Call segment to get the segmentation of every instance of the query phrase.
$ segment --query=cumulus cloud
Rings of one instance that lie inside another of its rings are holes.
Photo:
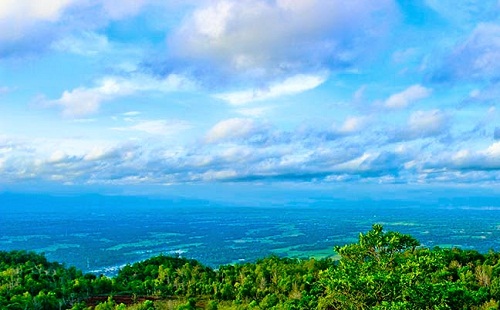
[[[367,153],[365,153],[358,157],[342,163],[335,166],[335,170],[344,172],[348,172],[352,173],[354,171],[359,171],[363,164],[373,156],[374,155]]]
[[[81,26],[81,19],[88,21],[98,18],[104,18],[112,20],[125,18],[138,13],[143,7],[152,2],[149,0],[125,0],[118,2],[111,0],[85,1],[86,0],[46,0],[42,1],[20,0],[2,0],[0,3],[0,24],[3,30],[0,34],[0,40],[12,40],[19,39],[38,27],[40,22],[46,22],[56,24],[59,20],[63,20],[70,25],[72,21]]]
[[[444,134],[446,133],[449,127],[449,116],[445,113],[437,109],[424,111],[414,111],[409,117],[405,128],[396,131],[393,138],[395,141],[410,140],[432,137]]]
[[[45,1],[15,0],[0,1],[0,36],[0,58],[11,57],[20,57],[46,50],[50,43],[58,38],[68,31],[70,27],[58,27],[60,20],[64,18],[64,14],[77,0],[49,0]]]
[[[0,2],[0,26],[2,30],[0,33],[0,41],[9,41],[21,38],[22,36],[39,22],[54,22],[58,20],[65,9],[75,1],[69,0],[53,0],[41,1],[19,0],[5,0]]]
[[[75,117],[82,116],[96,112],[99,108],[102,101],[108,100],[113,97],[107,92],[103,91],[106,87],[106,85],[102,85],[102,86],[94,89],[78,88],[71,91],[65,91],[62,95],[60,99],[54,101],[54,104],[59,105],[63,108],[63,115],[71,117]]]
[[[215,125],[210,129],[206,135],[206,141],[210,143],[218,142],[235,139],[244,139],[250,137],[261,130],[262,128],[257,122],[251,119],[245,118],[234,118],[230,119],[224,120]]]
[[[177,134],[192,127],[188,122],[180,120],[142,120],[140,121],[136,121],[135,124],[127,127],[117,127],[112,129],[123,131],[133,131],[144,132],[153,135],[158,135],[167,136]]]
[[[384,103],[386,108],[395,109],[404,108],[413,103],[419,100],[429,97],[433,90],[424,87],[420,85],[416,84],[411,86],[404,90],[398,93],[391,95]]]
[[[133,116],[137,116],[141,114],[141,112],[137,111],[130,111],[122,113],[122,115],[128,117]]]
[[[369,1],[365,0],[347,1],[331,0],[327,1],[313,0],[299,1],[295,0],[269,1],[260,0],[250,1],[218,0],[209,3],[195,10],[169,39],[173,58],[201,74],[217,75],[217,79],[226,78],[235,79],[242,77],[253,79],[257,85],[263,79],[270,80],[299,73],[329,70],[348,67],[360,57],[365,57],[368,45],[372,51],[377,41],[389,28],[394,18],[392,14],[396,8],[392,1]]]
[[[458,80],[489,81],[494,81],[500,77],[500,27],[498,24],[486,23],[478,25],[464,42],[455,47],[451,54],[447,56],[442,66],[434,74],[433,78],[437,81],[454,81]]]
[[[387,145],[376,139],[345,139],[323,140],[310,136],[305,137],[298,132],[291,132],[292,139],[269,140],[273,143],[253,144],[247,142],[257,135],[272,136],[274,131],[254,120],[241,118],[224,120],[216,124],[205,136],[205,140],[190,146],[173,146],[148,140],[124,144],[102,141],[80,140],[47,140],[18,142],[0,138],[0,170],[3,176],[3,182],[14,180],[20,182],[27,180],[64,182],[76,184],[156,184],[213,181],[277,180],[343,182],[354,181],[369,182],[408,182],[420,177],[419,181],[450,181],[450,171],[464,175],[460,180],[466,181],[466,173],[481,173],[484,180],[496,176],[493,171],[500,171],[500,141],[479,149],[470,148],[456,151],[448,151],[446,145],[441,145],[442,149],[427,147],[428,143],[418,143],[424,141],[404,141],[396,145]],[[435,120],[439,112],[425,111],[413,115]],[[418,128],[429,128],[428,124],[410,118],[408,122]]]
[[[173,74],[161,80],[145,75],[134,75],[130,77],[106,77],[99,81],[95,87],[91,88],[81,87],[68,91],[64,91],[60,98],[49,102],[50,105],[61,106],[63,115],[67,117],[76,117],[83,116],[97,112],[100,106],[103,102],[110,101],[122,97],[131,95],[140,92],[170,92],[184,89],[192,87],[192,83],[183,77]]]
[[[349,134],[358,132],[365,128],[369,121],[369,117],[363,116],[353,116],[346,118],[343,124],[339,127],[337,131],[342,134]]]
[[[408,157],[406,154],[396,152],[382,151],[375,151],[371,152],[367,152],[358,157],[340,164],[333,167],[333,171],[337,174],[349,174],[360,175],[364,177],[378,177],[386,175],[398,175],[401,170],[403,170],[404,164]]]
[[[95,171],[104,170],[109,168],[109,163],[115,158],[119,158],[123,161],[123,156],[127,151],[125,147],[118,147],[104,141],[98,141],[63,139],[34,139],[29,141],[17,139],[4,139],[0,138],[0,158],[3,163],[3,182],[22,182],[27,180],[42,181],[75,182],[85,183],[92,176]]]
[[[408,121],[408,125],[411,132],[419,135],[423,137],[442,133],[442,129],[447,119],[444,113],[439,110],[433,110],[429,111],[417,111],[413,113],[410,117]]]
[[[452,158],[448,161],[444,158],[442,165],[447,165],[451,168],[457,169],[472,170],[487,170],[485,171],[494,170],[500,170],[500,142],[494,142],[486,148],[478,150],[470,149],[462,149],[456,152],[450,156]]]
[[[242,105],[250,102],[276,98],[281,96],[294,94],[313,89],[319,86],[325,81],[327,76],[326,74],[316,75],[311,75],[299,74],[288,78],[281,82],[272,84],[268,87],[264,88],[241,91],[226,93],[216,94],[215,97],[223,100],[233,105]]]
[[[91,53],[102,47],[95,43],[105,43],[102,36],[94,36],[100,42],[93,42],[89,40],[88,34],[100,29],[112,21],[129,18],[137,14],[150,5],[158,5],[162,8],[168,6],[153,0],[126,0],[122,1],[102,0],[91,1],[83,0],[46,0],[42,1],[20,0],[1,0],[0,6],[0,57],[21,56],[28,54],[37,54],[46,50],[51,47],[58,49],[80,53]],[[91,44],[88,48],[82,45],[84,41]],[[74,35],[83,32],[83,36]]]
[[[500,162],[500,142],[496,142],[492,144],[489,147],[483,151],[480,152],[480,153],[488,158],[495,159],[499,164]]]

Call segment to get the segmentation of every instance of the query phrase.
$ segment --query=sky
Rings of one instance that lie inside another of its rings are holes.
[[[188,186],[212,188],[218,184],[253,186],[338,187],[360,186],[453,187],[495,188],[500,182],[500,0],[350,0],[122,0],[0,0],[0,189],[21,191],[67,189],[91,191],[102,188],[147,190]]]

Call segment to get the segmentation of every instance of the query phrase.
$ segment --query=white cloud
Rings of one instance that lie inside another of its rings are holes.
[[[357,172],[362,170],[363,166],[364,163],[371,158],[374,157],[374,154],[365,153],[360,156],[359,157],[337,165],[334,167],[336,171],[340,171]]]
[[[483,170],[491,170],[500,169],[500,142],[495,142],[485,148],[477,150],[469,149],[462,149],[450,155],[450,166],[457,169],[476,170],[478,171]],[[442,165],[447,165],[448,161],[444,159]]]
[[[77,88],[71,91],[66,91],[62,94],[61,98],[53,102],[56,104],[62,106],[63,110],[63,115],[71,117],[75,117],[82,116],[96,112],[99,109],[100,103],[110,97],[100,91],[100,88],[94,89]]]
[[[2,0],[0,3],[0,19],[5,19],[18,20],[25,19],[46,20],[53,21],[58,19],[62,10],[75,0],[47,0],[43,1],[21,0]]]
[[[230,179],[234,178],[238,176],[238,173],[234,170],[230,169],[228,170],[217,170],[219,171],[210,170],[200,175],[199,178],[204,181],[217,181]]]
[[[411,86],[404,90],[398,93],[391,95],[384,103],[387,108],[395,109],[404,108],[416,101],[429,97],[432,92],[432,90],[424,87],[420,85],[416,84]]]
[[[119,77],[107,77],[98,82],[97,86],[90,88],[79,87],[70,91],[65,91],[59,99],[51,101],[50,104],[62,107],[64,116],[71,117],[78,117],[94,113],[98,111],[100,106],[103,102],[130,95],[139,92],[170,92],[190,88],[193,84],[188,80],[179,75],[172,74],[163,79],[159,80],[145,75],[134,75],[129,78]]]
[[[134,125],[128,127],[124,127],[114,128],[115,130],[130,131],[136,131],[143,132],[154,135],[172,135],[177,134],[192,127],[188,122],[179,120],[142,120],[144,121],[139,121]]]
[[[121,115],[129,117],[132,116],[137,116],[141,114],[141,112],[137,111],[129,111],[124,113]]]
[[[487,148],[487,149],[481,152],[481,154],[491,159],[496,159],[500,164],[500,142],[496,142],[492,144]]]
[[[70,8],[77,8],[85,13],[99,16],[103,15],[110,19],[122,19],[137,14],[143,7],[152,2],[151,0],[122,0],[118,2],[113,0],[99,0],[95,1],[77,0],[45,0],[41,1],[25,0],[2,0],[0,3],[0,23],[3,27],[0,35],[0,39],[16,39],[23,35],[31,29],[37,26],[37,22],[49,22],[54,23],[63,18],[66,10]]]
[[[107,147],[94,147],[86,154],[82,158],[86,161],[93,161],[105,159],[107,154],[111,152],[112,150],[111,148]]]
[[[301,152],[294,152],[289,154],[285,154],[282,156],[277,164],[277,165],[278,166],[273,168],[275,169],[279,167],[280,169],[287,168],[291,170],[292,171],[296,169],[296,173],[301,170],[298,168],[306,164],[311,160],[311,156],[315,153],[311,150],[307,150],[305,151],[301,150]]]
[[[259,128],[255,121],[251,119],[241,118],[232,118],[220,122],[213,126],[208,132],[206,136],[206,142],[213,143],[231,139],[240,138],[244,138],[248,137],[253,134],[259,130]]]
[[[338,130],[340,133],[347,134],[358,132],[365,128],[368,122],[369,118],[365,116],[352,116],[347,118]]]
[[[84,32],[76,36],[77,35],[69,36],[65,37],[57,41],[52,43],[51,47],[55,50],[64,52],[68,52],[79,55],[88,56],[93,56],[103,52],[110,49],[110,44],[107,37],[103,35],[92,32]]]
[[[231,17],[231,11],[234,7],[233,3],[226,1],[220,1],[211,6],[194,12],[193,17],[193,21],[195,28],[199,31],[200,35],[205,36],[211,39],[217,39],[221,37],[226,31],[228,21]]]
[[[418,132],[423,132],[421,133],[430,132],[435,132],[439,131],[443,124],[446,119],[445,116],[441,111],[436,109],[437,110],[425,111],[417,111],[411,114],[410,119],[409,117],[408,124],[411,131]]]
[[[356,58],[364,56],[368,46],[373,47],[381,34],[387,31],[394,18],[392,14],[396,9],[395,4],[390,0],[373,1],[365,0],[349,1],[335,0],[325,1],[317,0],[295,1],[233,0],[216,0],[198,8],[185,21],[169,39],[173,57],[185,60],[194,67],[217,77],[250,77],[258,84],[262,84],[262,79],[269,80],[302,72],[336,69],[350,65]]]
[[[21,0],[2,0],[0,3],[0,26],[2,30],[0,33],[0,40],[14,40],[21,37],[39,22],[54,22],[58,20],[65,8],[75,2],[74,0],[47,0],[43,1]]]
[[[50,155],[47,161],[47,162],[52,163],[58,163],[63,161],[67,159],[68,156],[64,151],[60,150],[56,150]]]
[[[22,140],[0,141],[0,157],[4,165],[3,178],[3,182],[22,182],[26,180],[31,180],[43,182],[44,180],[57,181],[85,183],[97,171],[102,171],[103,174],[109,174],[109,168],[115,165],[114,160],[119,164],[126,152],[126,148],[118,146],[103,140],[67,139],[31,139],[29,140]],[[8,146],[10,150],[2,154],[2,145]]]
[[[311,75],[299,74],[288,78],[281,82],[270,85],[269,88],[248,90],[228,93],[216,94],[215,97],[223,100],[233,105],[242,105],[250,102],[266,100],[280,97],[281,96],[289,95],[298,93],[313,89],[324,83],[327,77],[327,74]]]
[[[91,33],[104,27],[112,21],[129,18],[139,13],[150,5],[156,6],[156,12],[165,12],[169,9],[180,7],[180,4],[173,5],[154,0],[124,0],[120,1],[108,0],[1,0],[0,4],[0,57],[18,57],[28,55],[39,55],[49,48],[54,48],[80,54],[92,54],[107,46],[103,36],[93,38],[99,40],[94,42],[84,33]],[[90,45],[85,46],[84,41]]]
[[[447,127],[448,123],[448,119],[447,115],[439,110],[435,109],[436,110],[424,111],[417,111],[411,114],[408,120],[408,128],[406,132],[405,131],[406,138],[414,139],[417,138],[423,138],[437,135],[442,134]]]
[[[407,181],[424,175],[422,182],[452,180],[449,170],[460,175],[464,170],[482,174],[485,181],[494,178],[500,168],[500,141],[486,146],[458,151],[447,151],[448,145],[442,145],[441,149],[432,147],[437,141],[406,141],[396,145],[383,145],[383,139],[344,139],[324,140],[298,135],[289,139],[273,140],[260,144],[247,143],[248,139],[262,135],[273,135],[272,129],[251,119],[235,118],[218,122],[205,136],[206,140],[194,145],[173,147],[157,142],[149,137],[145,140],[125,145],[109,141],[64,139],[16,142],[0,138],[0,168],[4,180],[62,180],[76,184],[149,184],[258,179],[290,180],[294,181],[327,180],[373,182],[394,182]],[[416,111],[408,120],[407,136],[419,137],[413,130],[426,135],[443,133],[435,123],[446,124],[446,116],[442,111]],[[122,130],[145,130],[158,133],[170,125],[160,121],[147,121],[135,120],[136,129],[126,128]],[[346,118],[346,128],[357,128],[355,118]],[[466,182],[468,178],[464,176],[459,182]]]
[[[456,55],[462,58],[467,62],[456,65],[463,66],[463,70],[468,70],[475,75],[498,76],[500,68],[500,26],[496,24],[480,24],[473,32],[466,42],[456,51]],[[465,66],[470,66],[469,68],[465,68]]]
[[[496,80],[500,77],[500,25],[492,23],[483,23],[476,26],[467,39],[456,47],[445,59],[443,65],[434,75],[434,79],[438,80],[473,80],[484,81],[489,79]]]
[[[448,133],[451,127],[451,115],[438,109],[431,110],[420,110],[412,112],[407,119],[406,124],[400,125],[392,129],[386,128],[382,129],[385,130],[390,142],[395,142],[408,141],[428,138],[432,137],[443,136]],[[422,143],[418,141],[414,143]],[[439,144],[443,142],[438,142]]]

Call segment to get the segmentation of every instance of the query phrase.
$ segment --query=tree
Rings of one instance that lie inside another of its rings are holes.
[[[389,231],[385,232],[381,225],[373,225],[372,230],[360,235],[358,243],[335,248],[341,257],[338,263],[327,271],[320,281],[325,290],[319,301],[319,308],[338,309],[472,309],[495,304],[495,300],[488,301],[492,296],[487,287],[492,283],[493,267],[479,265],[485,258],[475,251],[465,251],[419,248],[419,242],[411,236]]]
[[[382,225],[375,224],[370,231],[364,234],[360,234],[358,243],[335,247],[336,252],[341,256],[339,262],[325,273],[321,282],[325,290],[325,294],[319,301],[319,308],[348,309],[363,309],[370,308],[391,302],[404,302],[402,293],[401,282],[402,275],[398,267],[404,259],[405,250],[414,253],[419,245],[418,241],[411,236],[392,231],[384,232]]]

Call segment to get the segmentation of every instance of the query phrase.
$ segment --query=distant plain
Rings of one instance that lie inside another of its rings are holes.
[[[500,206],[496,199],[486,198],[430,201],[391,199],[369,200],[330,199],[293,204],[274,204],[261,206],[215,202],[205,200],[151,199],[140,197],[88,195],[80,196],[64,196],[1,194],[0,199],[0,250],[26,249],[45,253],[48,258],[95,273],[114,274],[120,266],[160,254],[181,256],[196,259],[205,264],[215,268],[220,265],[251,261],[273,254],[290,257],[335,257],[333,246],[356,242],[359,233],[368,231],[373,223],[383,224],[386,230],[394,230],[413,235],[425,246],[458,247],[486,252],[490,249],[500,250]]]

